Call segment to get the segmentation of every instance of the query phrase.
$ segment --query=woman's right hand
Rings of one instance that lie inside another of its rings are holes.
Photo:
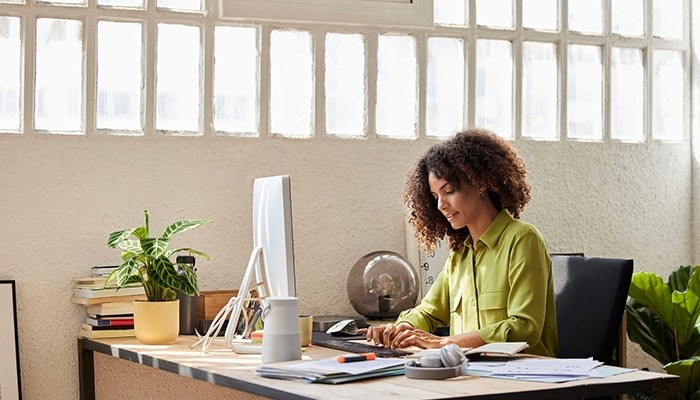
[[[370,326],[367,328],[362,330],[358,330],[358,333],[366,333],[366,340],[372,342],[376,345],[382,345],[388,348],[392,348],[392,342],[398,333],[408,330],[414,330],[413,326],[405,322],[403,322],[396,325],[389,323],[374,326]]]

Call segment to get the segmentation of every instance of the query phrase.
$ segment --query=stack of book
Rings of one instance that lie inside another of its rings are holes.
[[[87,316],[80,326],[80,336],[88,338],[105,338],[134,336],[133,301],[146,299],[143,287],[139,284],[132,285],[117,289],[114,283],[106,284],[107,277],[117,266],[101,266],[92,268],[92,276],[74,279],[71,302],[85,306]]]

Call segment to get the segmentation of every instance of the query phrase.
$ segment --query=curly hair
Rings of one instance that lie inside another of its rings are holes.
[[[484,129],[469,129],[455,134],[452,138],[434,145],[418,160],[408,176],[403,196],[404,201],[408,208],[408,221],[414,228],[416,237],[428,251],[434,249],[438,241],[447,236],[450,249],[458,251],[469,234],[467,226],[456,231],[438,209],[437,201],[431,193],[427,176],[432,172],[438,179],[444,179],[457,190],[461,189],[463,182],[479,187],[485,187],[491,200],[498,210],[506,209],[517,220],[525,205],[530,199],[530,187],[526,180],[527,172],[523,161],[515,149],[504,139]]]

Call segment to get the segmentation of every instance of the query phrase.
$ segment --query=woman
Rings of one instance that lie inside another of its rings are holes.
[[[528,352],[545,356],[557,356],[558,343],[551,264],[545,241],[535,227],[519,220],[520,214],[530,197],[530,187],[526,180],[526,170],[522,160],[507,141],[485,130],[471,129],[457,134],[449,140],[433,145],[419,161],[409,175],[403,198],[410,210],[409,221],[415,229],[417,238],[427,249],[432,249],[441,238],[448,236],[450,253],[443,269],[419,305],[400,314],[395,323],[369,327],[366,331],[368,341],[394,348],[413,346],[424,348],[441,347],[452,342],[463,348],[474,348],[489,342],[524,341],[530,345]],[[437,327],[450,326],[450,337],[432,335]]]

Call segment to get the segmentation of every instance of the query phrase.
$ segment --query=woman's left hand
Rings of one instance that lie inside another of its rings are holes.
[[[422,349],[433,348],[439,348],[446,344],[446,337],[439,336],[417,329],[412,329],[399,332],[393,339],[390,348],[402,348],[414,346]]]

